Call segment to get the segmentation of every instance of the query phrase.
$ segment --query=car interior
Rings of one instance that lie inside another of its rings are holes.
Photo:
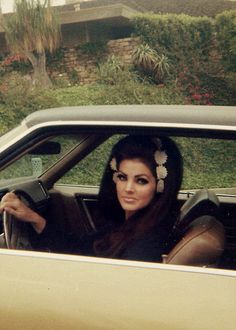
[[[99,181],[104,165],[101,165],[101,173],[94,175],[98,167],[98,159],[103,158],[99,149],[92,160],[92,168],[88,166],[86,162],[84,167],[88,174],[87,181],[80,180],[80,168],[76,170],[77,165],[89,158],[92,151],[101,146],[111,134],[82,134],[75,136],[68,142],[60,136],[60,144],[52,137],[39,141],[29,148],[25,144],[25,150],[14,159],[11,165],[3,169],[0,179],[0,199],[7,191],[14,191],[31,207],[35,209],[53,223],[57,233],[67,232],[71,236],[71,240],[80,240],[81,236],[99,230],[103,223],[94,223],[93,214],[96,208]],[[163,263],[208,267],[216,267],[226,269],[236,269],[236,224],[235,220],[236,210],[236,197],[233,193],[227,194],[217,190],[206,187],[200,187],[196,189],[184,189],[179,192],[179,201],[181,208],[180,217],[172,233],[173,245],[167,256],[163,254]],[[27,229],[20,226],[8,215],[4,213],[2,224],[2,234],[0,238],[1,247],[22,249],[32,249],[27,239]],[[11,170],[11,166],[23,167],[25,172],[26,164],[31,168],[32,172],[23,176],[19,170],[19,178],[9,178],[9,171],[16,172]],[[68,253],[63,242],[60,246],[55,246],[49,251],[61,253]],[[63,143],[70,148],[62,152]],[[113,145],[113,140],[108,142],[109,146]],[[72,177],[68,180],[67,174]],[[93,182],[88,181],[92,178]],[[18,161],[23,163],[19,165]]]
[[[201,189],[189,198],[182,206],[180,216],[173,231],[173,242],[176,242],[174,246],[171,250],[168,255],[164,256],[163,262],[166,263],[188,265],[193,265],[207,267],[214,267],[218,266],[225,247],[225,230],[223,225],[217,218],[217,213],[219,209],[219,202],[216,195],[213,192],[206,189]]]

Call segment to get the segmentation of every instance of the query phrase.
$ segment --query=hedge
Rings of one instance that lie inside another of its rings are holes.
[[[166,55],[171,61],[173,65],[177,68],[180,63],[193,63],[194,59],[205,61],[209,59],[210,52],[212,48],[214,37],[214,20],[208,17],[194,17],[186,15],[167,14],[163,15],[144,14],[136,16],[133,20],[135,30],[134,35],[140,37],[143,43],[146,43],[158,52],[157,53]]]
[[[215,25],[216,30],[217,34],[218,46],[219,52],[221,53],[223,62],[227,70],[231,71],[236,72],[236,10],[232,10],[230,11],[226,11],[216,16]]]

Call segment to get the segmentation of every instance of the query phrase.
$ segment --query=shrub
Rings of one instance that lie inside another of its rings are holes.
[[[128,70],[118,57],[111,55],[107,60],[107,61],[103,63],[98,65],[98,68],[99,82],[102,83],[110,85],[114,85],[122,82],[131,79],[130,74]]]
[[[65,50],[66,49],[61,47],[57,49],[52,53],[51,53],[47,51],[46,54],[46,58],[47,68],[50,70],[60,70],[64,68]]]
[[[147,55],[150,55],[150,64],[154,63],[154,57],[159,53],[159,66],[154,81],[161,82],[171,74],[172,81],[175,76],[177,86],[186,96],[185,103],[202,104],[216,104],[235,105],[235,86],[232,85],[233,79],[228,79],[224,68],[228,70],[236,70],[236,11],[231,11],[217,16],[216,21],[216,30],[213,19],[206,17],[192,17],[185,15],[176,15],[172,14],[160,15],[147,14],[143,15],[139,15],[134,18],[135,35],[140,37],[141,41],[146,45],[142,50],[146,50]],[[216,38],[218,40],[219,49],[216,47]],[[220,62],[222,57],[224,66]],[[221,55],[219,53],[220,48]]]
[[[76,85],[79,84],[80,79],[79,76],[78,71],[74,69],[72,69],[72,70],[68,72],[69,79],[72,85]]]
[[[69,71],[67,75],[67,73],[62,73],[56,74],[52,76],[51,75],[51,80],[53,84],[54,88],[60,88],[71,87],[73,84],[69,76]]]
[[[219,52],[220,52],[222,56],[222,60],[225,66],[226,70],[236,72],[236,10],[231,10],[233,11],[226,11],[216,16],[216,20],[215,24],[216,28],[218,45]]]
[[[192,72],[188,66],[183,66],[181,71],[178,76],[176,80],[176,84],[178,89],[186,96],[185,102],[189,104],[208,105],[235,105],[236,99],[235,86],[235,78],[228,76],[228,78],[223,75],[219,70],[220,74],[217,75],[209,70],[209,65],[206,69],[206,66],[199,67],[197,71]]]
[[[234,91],[236,88],[236,72],[230,72],[225,76],[225,80],[226,80],[228,85],[230,89],[234,89]],[[236,91],[235,91],[235,95],[236,95]],[[235,103],[236,105],[236,102]]]
[[[148,44],[151,48],[157,52],[157,54],[162,54],[168,57],[170,63],[174,65],[177,72],[180,63],[188,63],[190,64],[197,59],[204,61],[208,60],[211,51],[214,38],[213,20],[206,17],[193,17],[185,15],[177,15],[173,14],[157,15],[144,14],[136,16],[133,20],[135,30],[134,35],[139,36],[144,44]]]
[[[2,63],[3,67],[7,67],[11,70],[19,72],[23,74],[27,74],[28,73],[32,70],[32,66],[30,62],[24,56],[20,54],[10,54],[5,57]]]
[[[149,76],[154,82],[159,83],[163,83],[165,79],[169,76],[169,69],[170,67],[169,62],[167,57],[168,56],[156,54],[158,53],[148,45],[146,44],[142,44],[138,46],[137,46],[132,55],[134,65],[145,74]]]
[[[147,44],[140,44],[142,45],[138,45],[134,50],[132,56],[133,61],[135,65],[141,68],[145,71],[153,71],[157,58],[158,55],[156,51],[153,49]]]
[[[3,67],[1,63],[0,66],[0,78],[1,80],[2,76],[3,78],[6,73],[6,68],[5,70],[4,65]]]
[[[14,108],[14,105],[20,104],[24,101],[27,94],[30,89],[30,81],[22,77],[19,73],[15,72],[13,72],[3,77],[1,81],[0,92],[0,99],[2,103],[12,105]]]
[[[181,92],[173,89],[173,87],[165,87],[163,86],[159,87],[155,85],[146,84],[131,80],[127,80],[122,82],[124,83],[114,85],[98,84],[83,86],[77,86],[69,88],[57,90],[50,92],[57,101],[62,106],[68,105],[72,106],[77,105],[94,105],[117,104],[184,104],[184,98]]]
[[[7,131],[10,127],[15,126],[15,123],[14,113],[10,112],[11,111],[6,111],[6,107],[5,106],[0,104],[0,135],[1,135]],[[14,125],[11,124],[13,124],[14,122]]]
[[[40,88],[34,89],[31,88],[31,82],[19,74],[20,73],[13,72],[6,76],[1,80],[0,89],[0,101],[2,105],[6,110],[5,117],[7,123],[7,127],[12,127],[21,120],[29,113],[37,110],[46,108],[58,105],[58,102],[56,100],[49,92],[38,89]]]
[[[97,62],[100,62],[101,60],[107,52],[107,41],[103,40],[95,42],[88,42],[78,45],[76,48],[78,52],[78,57],[80,57],[82,55],[87,55],[96,59]]]
[[[170,75],[170,70],[169,72],[170,66],[168,57],[162,54],[157,56],[157,60],[154,67],[154,77],[156,82],[159,83],[163,83]]]

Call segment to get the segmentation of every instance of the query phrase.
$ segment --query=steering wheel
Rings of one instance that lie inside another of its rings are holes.
[[[17,220],[10,214],[6,210],[3,213],[3,232],[0,236],[0,246],[6,248],[11,249],[30,250],[34,250],[30,242],[29,235],[30,237],[30,229],[32,232],[31,224],[26,222]],[[34,203],[32,199],[28,194],[23,191],[18,190],[13,192],[30,208],[34,209]]]

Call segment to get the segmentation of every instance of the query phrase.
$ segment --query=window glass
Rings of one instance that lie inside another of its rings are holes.
[[[236,141],[232,140],[209,139],[203,138],[175,138],[175,139],[183,156],[184,164],[184,173],[182,189],[219,188],[232,188],[236,187]]]
[[[72,169],[64,176],[57,183],[64,184],[74,184],[85,185],[98,186],[100,183],[104,168],[105,168],[111,150],[113,146],[122,136],[120,135],[115,135],[109,139],[102,144],[81,161]]]
[[[183,190],[206,188],[231,188],[236,187],[236,141],[200,138],[173,137],[174,141],[175,140],[183,156],[184,166],[184,174],[182,186]],[[69,184],[92,185],[99,185],[111,148],[121,136],[116,135],[111,138],[100,146],[79,163],[60,180],[59,183]]]
[[[65,155],[68,151],[76,146],[83,139],[82,136],[72,135],[65,135],[61,136],[56,136],[47,141],[55,142],[53,149],[55,149],[55,144],[59,144],[60,150],[51,150],[47,152],[45,150],[45,154],[41,154],[40,151],[34,154],[33,149],[31,152],[24,155],[19,159],[5,169],[0,172],[0,180],[5,179],[33,176],[38,177],[56,162]],[[42,142],[41,147],[44,146]]]

